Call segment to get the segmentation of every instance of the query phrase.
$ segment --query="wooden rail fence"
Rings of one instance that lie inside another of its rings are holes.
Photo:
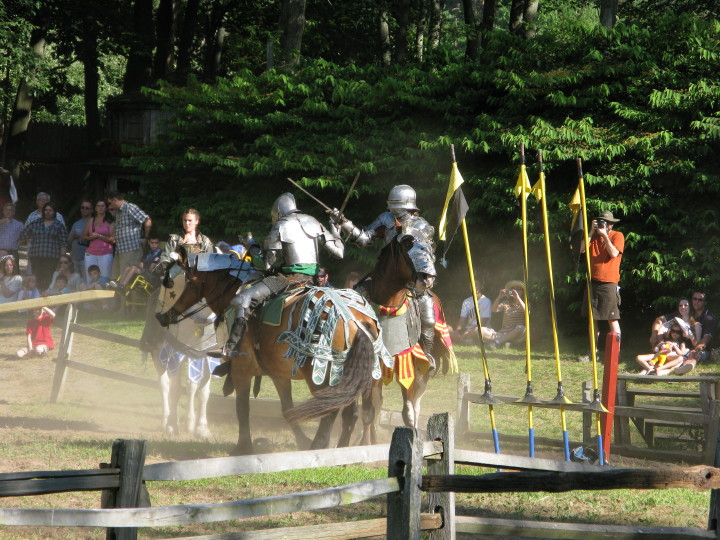
[[[0,508],[0,524],[8,526],[107,527],[107,538],[131,539],[137,537],[137,528],[214,522],[336,507],[385,495],[387,518],[342,523],[222,534],[222,538],[315,538],[335,539],[385,535],[391,539],[418,539],[423,529],[433,539],[452,539],[459,533],[510,536],[518,538],[613,538],[618,540],[641,538],[717,538],[718,492],[720,485],[720,469],[708,466],[685,468],[668,466],[661,469],[620,469],[454,449],[454,419],[446,413],[430,418],[425,441],[417,429],[401,427],[395,430],[391,444],[362,447],[285,453],[281,459],[275,454],[144,465],[145,440],[118,440],[113,445],[111,463],[98,470],[78,471],[46,471],[0,474],[0,497],[83,490],[102,490],[101,509],[64,509]],[[545,522],[456,516],[454,493],[560,492],[573,490],[670,489],[680,487],[712,491],[708,529],[685,527],[646,527]],[[198,479],[365,463],[388,461],[388,478],[305,492],[246,500],[237,500],[214,504],[191,504],[150,508],[146,487],[148,482]],[[524,471],[468,475],[455,475],[455,463]],[[427,462],[427,474],[423,474],[423,459]],[[423,503],[423,493],[427,493],[427,502]]]

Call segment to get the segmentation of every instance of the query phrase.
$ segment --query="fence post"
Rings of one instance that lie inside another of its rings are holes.
[[[461,372],[458,377],[457,384],[457,428],[461,438],[470,430],[470,412],[469,403],[465,396],[471,391],[471,381],[468,373]]]
[[[67,307],[63,323],[61,338],[61,346],[57,357],[52,386],[50,399],[50,403],[57,403],[62,392],[67,368],[66,361],[71,353],[73,336],[71,328],[75,322],[77,317],[77,311],[71,302]]]
[[[720,401],[713,401],[711,404],[713,414],[710,420],[711,424],[707,431],[709,435],[715,438],[713,464],[716,468],[720,466],[720,430],[719,425],[720,419],[718,415],[720,407]],[[711,489],[708,522],[708,529],[715,532],[716,538],[720,538],[720,489]],[[705,441],[706,447],[711,445],[710,440]]]
[[[432,460],[428,462],[428,475],[455,475],[454,438],[454,418],[447,413],[433,415],[429,420],[427,428],[427,439],[431,441],[443,441],[443,452],[441,460]],[[428,497],[428,512],[433,513],[440,513],[442,517],[442,528],[430,531],[429,538],[433,540],[454,540],[456,535],[455,518],[455,492],[429,492]]]
[[[117,490],[113,492],[103,492],[102,500],[102,508],[130,508],[141,507],[144,497],[140,497],[143,491],[142,478],[146,452],[146,441],[137,439],[126,440],[118,439],[113,442],[110,467],[120,469],[120,484]],[[107,528],[106,540],[137,540],[137,528],[124,527],[122,528]]]
[[[399,427],[394,430],[390,447],[388,467],[388,477],[398,477],[401,491],[387,494],[387,539],[392,540],[420,540],[420,522],[422,467],[422,444],[418,429],[406,427]]]

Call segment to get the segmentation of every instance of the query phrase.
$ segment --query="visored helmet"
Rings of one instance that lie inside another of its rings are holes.
[[[291,193],[284,193],[278,197],[273,204],[271,212],[272,221],[273,223],[277,222],[280,218],[299,211],[296,205],[294,197]]]
[[[416,195],[415,191],[411,186],[403,184],[404,185],[398,185],[392,188],[389,194],[386,208],[395,214],[405,211],[418,211],[416,203]]]

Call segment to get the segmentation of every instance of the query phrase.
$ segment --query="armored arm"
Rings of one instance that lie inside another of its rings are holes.
[[[324,247],[326,251],[336,258],[341,259],[344,257],[344,245],[340,237],[340,233],[333,221],[331,220],[329,224],[329,230],[323,228]]]

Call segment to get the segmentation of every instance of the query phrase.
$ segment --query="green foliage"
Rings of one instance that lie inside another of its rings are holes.
[[[623,266],[624,310],[640,315],[669,307],[670,299],[686,294],[691,287],[718,288],[714,270],[718,256],[718,136],[720,132],[720,87],[715,67],[720,54],[720,25],[685,15],[656,17],[651,28],[619,24],[612,32],[590,24],[559,36],[546,31],[530,42],[499,31],[490,35],[479,62],[429,66],[411,65],[384,69],[314,61],[293,75],[274,71],[258,74],[245,70],[212,86],[195,81],[183,88],[164,85],[147,93],[174,114],[167,137],[129,161],[146,173],[146,195],[156,205],[158,218],[178,216],[181,208],[192,203],[204,212],[206,228],[216,235],[229,236],[250,228],[261,234],[268,228],[267,210],[278,193],[291,188],[285,177],[297,179],[330,205],[338,205],[356,172],[362,172],[358,195],[349,205],[346,214],[360,225],[369,222],[382,210],[386,192],[395,183],[408,182],[418,189],[420,207],[429,221],[437,223],[450,170],[449,145],[454,142],[471,209],[468,219],[471,236],[480,254],[478,264],[493,271],[490,289],[522,274],[516,203],[512,191],[518,172],[517,149],[523,141],[531,159],[542,149],[548,178],[548,201],[556,277],[567,276],[557,295],[576,307],[579,287],[566,250],[570,216],[567,205],[577,184],[575,158],[583,159],[590,213],[607,208],[623,219],[618,227],[627,237]],[[531,203],[531,252],[543,261],[541,226]],[[532,291],[545,294],[544,262],[531,267]],[[322,217],[322,210],[300,195],[300,207]],[[449,252],[461,269],[461,245]],[[534,166],[528,166],[531,178],[537,174]]]

